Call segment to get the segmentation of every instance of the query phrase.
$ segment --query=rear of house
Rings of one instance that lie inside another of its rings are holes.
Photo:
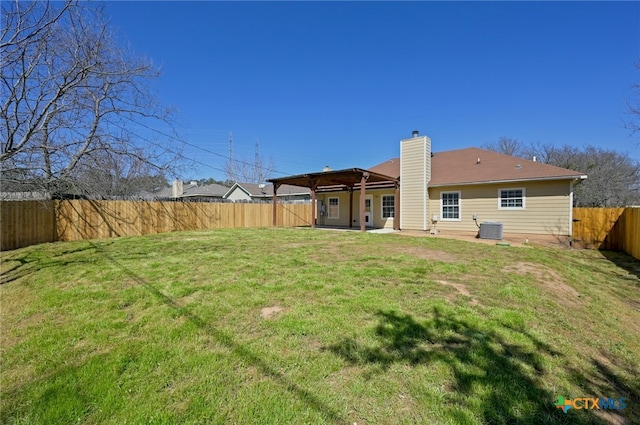
[[[425,231],[477,232],[482,223],[496,222],[502,233],[571,236],[574,186],[587,177],[582,173],[541,163],[534,158],[528,160],[477,148],[470,148],[432,153],[430,138],[414,131],[411,138],[400,140],[400,157],[391,159],[366,170],[357,168],[318,173],[310,173],[270,180],[280,185],[293,184],[310,188],[313,213],[312,223],[332,227],[388,228]]]
[[[571,236],[574,186],[587,177],[582,173],[541,163],[534,158],[528,160],[477,148],[470,148],[432,153],[430,139],[415,132],[411,138],[402,140],[400,144],[401,157],[386,162],[385,174],[400,177],[400,228],[404,230],[471,232],[477,232],[480,224],[484,222],[499,222],[505,233],[514,233],[561,236]]]

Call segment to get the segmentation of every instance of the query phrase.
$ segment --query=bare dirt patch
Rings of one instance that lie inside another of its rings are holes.
[[[289,243],[282,245],[283,248],[290,249],[295,249],[305,247],[307,247],[311,244],[307,243]]]
[[[261,317],[264,319],[271,319],[275,318],[278,314],[285,310],[284,309],[284,308],[280,306],[274,306],[270,307],[266,307],[261,309]]]
[[[454,255],[446,252],[426,249],[422,247],[408,247],[406,246],[396,247],[391,246],[386,248],[389,252],[408,255],[418,258],[423,259],[440,261],[447,262],[454,262],[461,261]]]
[[[309,259],[320,262],[326,262],[327,258],[338,259],[341,261],[351,259],[361,255],[365,255],[369,254],[367,248],[359,246],[352,241],[342,241],[340,242],[333,242],[320,245],[317,245],[312,252],[307,255]]]
[[[180,306],[181,307],[185,307],[201,299],[201,295],[202,295],[200,291],[196,291],[192,293],[175,300],[176,304]]]
[[[318,248],[318,252],[322,255],[332,255],[330,256],[338,255],[342,255],[349,250],[348,249],[352,247],[353,243],[337,243],[333,242],[335,243],[330,243],[322,246]]]
[[[307,340],[308,345],[312,350],[317,351],[321,351],[324,347],[324,345],[317,338],[313,337],[309,337]]]
[[[560,248],[569,248],[569,238],[564,236],[556,235],[545,235],[505,233],[502,240],[482,239],[478,238],[478,231],[438,231],[437,235],[433,235],[428,232],[422,231],[403,230],[397,233],[405,236],[453,239],[468,241],[478,243],[493,245],[497,243],[508,243],[513,246],[517,246],[522,247],[534,245],[540,246]]]
[[[435,281],[442,285],[453,287],[457,292],[457,294],[469,297],[471,297],[470,305],[478,305],[480,304],[478,300],[472,297],[472,296],[465,284],[459,283],[455,283],[441,280]]]
[[[555,271],[548,267],[537,264],[525,262],[520,262],[507,266],[501,270],[505,273],[509,273],[523,275],[530,275],[534,277],[537,284],[552,294],[559,304],[570,306],[576,305],[579,299],[579,293],[572,287],[566,284],[561,276]]]

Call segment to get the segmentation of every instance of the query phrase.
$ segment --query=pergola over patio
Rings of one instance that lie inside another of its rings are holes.
[[[358,168],[326,171],[315,173],[309,173],[266,180],[273,184],[274,193],[273,200],[273,226],[277,226],[277,189],[284,184],[311,188],[311,227],[316,228],[316,191],[324,189],[335,189],[344,188],[350,193],[349,214],[349,227],[352,227],[353,219],[353,194],[354,188],[359,187],[360,193],[360,231],[366,231],[365,214],[365,202],[366,188],[383,187],[392,184],[395,190],[394,203],[394,229],[399,231],[399,178],[389,176]]]

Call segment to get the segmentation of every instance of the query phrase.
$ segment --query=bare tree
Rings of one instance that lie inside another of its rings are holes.
[[[574,205],[580,207],[619,207],[633,205],[640,202],[640,162],[633,160],[626,154],[619,153],[615,151],[591,146],[587,146],[581,149],[569,146],[564,146],[552,152],[548,159],[548,164],[582,172],[588,175],[587,179],[575,187]]]
[[[628,155],[611,150],[590,146],[579,148],[567,145],[556,147],[546,144],[538,144],[527,147],[531,155],[535,155],[539,161],[556,166],[581,172],[587,174],[588,178],[575,187],[574,206],[581,207],[615,207],[633,205],[640,203],[640,162],[632,159]]]
[[[234,182],[253,183],[257,184],[262,183],[272,174],[275,169],[273,158],[266,159],[259,153],[259,142],[256,140],[254,157],[252,160],[248,158],[238,158],[234,157],[233,148],[233,137],[230,133],[229,140],[229,158],[226,167],[226,176],[228,181]]]
[[[168,186],[168,178],[160,172],[146,160],[137,160],[131,157],[123,158],[108,151],[104,151],[90,156],[74,170],[73,182],[82,182],[82,187],[91,187],[93,192],[108,197],[132,197],[137,196],[144,192],[153,192]],[[150,157],[148,151],[140,152],[138,156]],[[68,190],[73,193],[79,192],[74,187]]]
[[[149,80],[159,75],[150,61],[136,57],[118,43],[101,10],[88,3],[67,0],[63,3],[16,1],[2,3],[2,27],[0,31],[0,54],[2,58],[0,120],[0,161],[3,181],[18,177],[52,192],[70,189],[94,192],[86,177],[87,173],[112,170],[115,161],[132,171],[132,164],[145,164],[157,174],[170,170],[180,153],[166,140],[157,142],[153,136],[139,137],[141,133],[147,134],[153,126],[171,127],[171,111],[160,105],[147,86]]]
[[[525,156],[525,146],[521,142],[516,139],[509,138],[503,136],[496,142],[488,143],[482,146],[483,148],[508,155],[512,156],[521,157]]]
[[[574,198],[574,206],[581,207],[614,207],[640,204],[640,162],[632,159],[626,154],[591,146],[580,148],[567,145],[558,147],[549,144],[535,143],[524,145],[516,140],[502,137],[497,143],[485,145],[485,148],[510,155],[531,159],[548,164],[581,172],[587,174],[588,178],[575,187]]]
[[[557,152],[558,148],[553,145],[544,143],[536,142],[523,146],[521,158],[522,157],[526,159],[534,160],[544,163],[550,163],[555,153]]]
[[[628,112],[631,116],[629,120],[628,119],[626,123],[626,127],[631,130],[632,134],[640,133],[640,82],[637,82],[632,85],[631,95],[631,99],[627,103]],[[635,66],[636,70],[640,72],[640,61]]]

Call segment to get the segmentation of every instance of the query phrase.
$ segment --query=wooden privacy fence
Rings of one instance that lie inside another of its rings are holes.
[[[244,227],[272,227],[273,214],[272,204],[230,203],[201,203],[125,201],[59,200],[55,201],[0,201],[0,249],[7,250],[45,242],[65,241],[152,234],[186,230]],[[605,250],[624,251],[640,260],[640,208],[573,208],[573,238],[578,246]],[[310,225],[311,206],[307,204],[277,204],[277,226],[290,227]]]
[[[640,207],[630,207],[626,208],[573,208],[573,239],[577,245],[588,248],[625,252],[640,260]]]
[[[45,242],[81,240],[153,234],[177,231],[243,227],[270,227],[273,223],[273,204],[226,203],[119,201],[69,200],[58,200],[56,201],[6,201],[0,203],[1,221],[0,249],[7,250]],[[310,225],[310,204],[277,204],[277,226],[289,227]]]
[[[56,219],[52,201],[2,201],[0,204],[0,227],[1,231],[0,238],[0,250],[5,250],[18,248],[46,242],[52,242],[56,240]]]

